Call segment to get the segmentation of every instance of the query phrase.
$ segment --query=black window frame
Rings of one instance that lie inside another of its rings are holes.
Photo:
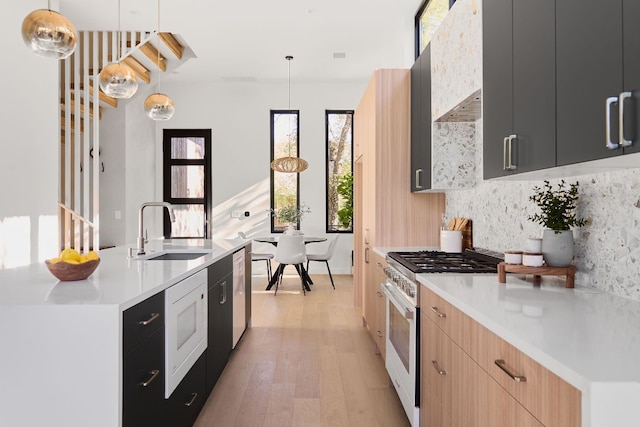
[[[211,165],[212,155],[211,151],[212,147],[212,133],[211,129],[163,129],[163,201],[175,204],[204,204],[204,238],[208,239],[212,238],[210,223],[212,216],[212,176]],[[171,166],[179,166],[200,165],[204,166],[204,186],[205,198],[175,198],[171,197]],[[172,138],[187,138],[192,137],[203,138],[205,142],[205,154],[203,159],[171,159],[171,142]],[[165,236],[171,236],[171,223],[169,215],[167,211],[163,209],[163,231]],[[203,237],[172,237],[170,238],[179,239],[201,238]]]
[[[297,118],[296,135],[296,152],[298,157],[301,157],[300,150],[300,110],[295,109],[281,109],[273,110],[270,110],[270,164],[274,159],[275,152],[274,149],[275,140],[274,127],[274,116],[277,114],[295,114]],[[274,188],[274,183],[275,171],[270,168],[270,212],[274,212],[275,207],[274,202],[275,193]],[[296,208],[300,209],[300,173],[296,173]],[[275,220],[273,214],[270,217],[270,227],[271,233],[283,233],[287,228],[275,229]],[[298,221],[296,225],[296,229],[300,229],[300,221]]]
[[[350,230],[339,230],[331,229],[329,225],[329,167],[330,163],[329,154],[329,114],[351,114],[352,118],[351,127],[351,172],[353,175],[354,169],[354,123],[355,117],[354,110],[342,109],[335,109],[331,110],[327,109],[325,112],[325,232],[328,234],[353,234],[353,230],[354,226],[352,221]]]
[[[423,13],[427,7],[431,0],[424,0],[421,5],[418,9],[414,17],[414,48],[415,60],[419,57],[422,52],[420,45],[421,45],[420,41],[420,19]],[[449,10],[453,6],[456,0],[449,0]]]

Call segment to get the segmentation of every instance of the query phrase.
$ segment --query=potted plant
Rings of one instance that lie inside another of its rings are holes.
[[[565,267],[570,265],[574,255],[572,227],[580,227],[586,224],[585,218],[578,218],[575,211],[577,206],[579,181],[567,186],[563,179],[554,189],[546,179],[542,188],[537,186],[533,188],[535,193],[528,198],[539,207],[541,212],[527,217],[531,221],[539,223],[547,228],[543,231],[542,248],[543,257],[548,266]]]
[[[271,212],[274,217],[281,223],[289,225],[288,226],[286,233],[292,233],[294,230],[294,224],[298,224],[302,219],[304,215],[311,212],[309,207],[305,204],[298,206],[291,204],[282,207],[278,209],[272,209]]]

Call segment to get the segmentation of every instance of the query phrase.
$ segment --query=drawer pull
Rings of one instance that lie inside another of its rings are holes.
[[[435,313],[439,318],[446,318],[446,314],[439,311],[437,307],[433,307],[432,305],[431,310],[431,311]]]
[[[495,364],[512,379],[517,382],[526,382],[526,377],[524,376],[519,376],[512,373],[506,366],[505,360],[499,359],[495,360]]]
[[[146,326],[148,325],[157,319],[160,315],[159,313],[151,313],[150,317],[148,319],[137,322],[142,326]]]
[[[442,376],[446,375],[446,371],[441,369],[439,366],[437,361],[436,360],[432,360],[432,365],[438,374]]]
[[[196,392],[192,393],[191,392],[191,397],[190,401],[185,403],[185,406],[190,407],[195,401],[198,395],[198,393],[194,393]]]
[[[140,386],[145,387],[149,386],[156,378],[159,375],[160,371],[158,370],[153,370],[150,372],[151,376],[146,381],[139,383]]]
[[[376,293],[378,297],[382,297],[383,296],[381,292],[379,291],[376,292]]]
[[[383,336],[383,335],[380,330],[377,330],[376,332],[378,337],[382,338]]]

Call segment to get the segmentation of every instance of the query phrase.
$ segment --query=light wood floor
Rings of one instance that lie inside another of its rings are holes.
[[[352,275],[334,275],[336,290],[332,290],[328,275],[313,275],[312,291],[303,297],[298,276],[287,275],[276,297],[272,291],[265,292],[266,276],[253,277],[252,312],[252,328],[248,329],[232,354],[229,362],[195,424],[196,427],[285,427],[289,426],[302,427],[324,426],[329,427],[405,427],[409,424],[395,391],[390,387],[382,358],[375,354],[375,346],[362,322],[360,312],[353,308]]]

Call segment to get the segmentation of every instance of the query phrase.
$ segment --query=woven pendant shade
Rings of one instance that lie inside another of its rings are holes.
[[[77,36],[75,28],[67,18],[55,11],[47,9],[40,9],[34,11],[27,15],[23,21],[21,30],[23,39],[26,45],[31,48],[36,55],[44,57],[59,59],[64,59],[70,56],[75,50],[77,43]]]
[[[278,172],[287,173],[298,173],[303,171],[308,168],[308,162],[303,159],[296,157],[291,157],[287,156],[276,159],[271,162],[271,169]]]
[[[301,158],[291,156],[291,141],[289,141],[289,155],[287,156],[275,159],[271,162],[270,166],[273,171],[284,173],[298,173],[308,169],[308,162]],[[288,84],[289,104],[289,111],[291,108],[291,96],[290,62],[294,57],[289,55],[284,58],[289,62]]]

